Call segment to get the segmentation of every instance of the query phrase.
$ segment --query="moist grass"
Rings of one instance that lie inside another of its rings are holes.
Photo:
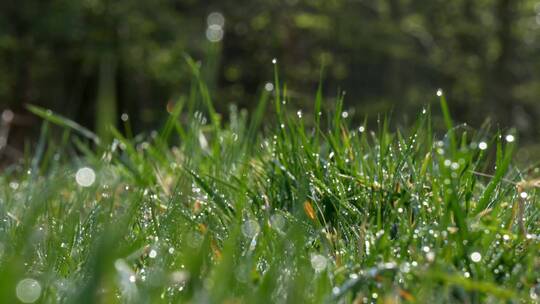
[[[224,119],[215,111],[207,87],[198,79],[197,66],[193,64],[195,78],[191,94],[168,108],[169,116],[161,128],[148,134],[132,135],[126,118],[121,132],[111,128],[112,143],[105,143],[87,129],[57,114],[33,106],[28,109],[43,118],[41,137],[34,150],[18,164],[4,170],[0,178],[0,294],[1,303],[30,302],[57,303],[225,303],[351,303],[436,303],[535,302],[540,292],[539,200],[532,181],[534,170],[513,166],[512,157],[516,146],[515,135],[453,125],[444,96],[439,96],[445,129],[434,128],[430,108],[421,111],[411,127],[391,129],[388,119],[380,119],[376,125],[356,124],[342,111],[343,95],[331,104],[323,99],[321,90],[316,94],[313,114],[291,111],[287,91],[276,77],[273,92],[262,92],[257,108],[249,115],[232,107],[228,119]]]

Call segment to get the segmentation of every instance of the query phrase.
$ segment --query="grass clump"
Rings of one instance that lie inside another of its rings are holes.
[[[241,302],[338,303],[462,302],[467,303],[536,301],[540,291],[539,222],[538,201],[534,187],[517,187],[513,184],[531,177],[511,164],[515,143],[482,130],[454,127],[442,98],[447,133],[433,132],[430,110],[424,110],[410,129],[391,131],[387,120],[380,121],[373,132],[367,125],[353,126],[342,115],[342,96],[329,112],[319,91],[315,102],[315,115],[289,115],[281,101],[289,99],[276,77],[274,98],[265,92],[252,116],[233,108],[226,124],[214,110],[204,83],[197,82],[190,97],[178,100],[161,130],[146,135],[128,136],[112,129],[113,143],[102,143],[92,132],[62,117],[35,107],[30,110],[44,118],[41,138],[34,153],[21,164],[5,170],[0,179],[0,298],[4,303],[27,302],[107,303],[112,302]],[[272,117],[266,115],[272,101],[277,113]],[[485,177],[476,172],[492,172],[494,177]]]

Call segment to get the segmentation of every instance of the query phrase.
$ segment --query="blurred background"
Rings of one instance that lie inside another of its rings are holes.
[[[25,0],[20,1],[0,1],[0,107],[3,125],[10,124],[9,137],[0,133],[0,150],[9,147],[14,152],[27,139],[34,138],[41,122],[25,111],[25,104],[34,104],[51,109],[99,132],[109,122],[120,124],[121,114],[127,113],[136,133],[148,130],[162,123],[168,104],[189,93],[192,77],[184,57],[187,53],[200,63],[203,77],[210,87],[217,110],[226,114],[231,103],[248,110],[256,105],[260,92],[273,77],[272,59],[277,57],[282,80],[286,82],[292,96],[291,111],[310,110],[323,63],[325,67],[324,93],[330,103],[341,89],[347,92],[345,100],[346,109],[358,119],[391,110],[395,117],[414,117],[425,105],[436,101],[435,93],[439,87],[445,90],[455,120],[478,127],[489,118],[498,127],[516,126],[521,138],[533,142],[540,133],[540,3],[535,0],[209,0]]]

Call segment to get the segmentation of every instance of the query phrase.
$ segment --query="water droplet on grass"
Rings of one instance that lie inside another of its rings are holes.
[[[222,40],[224,35],[224,32],[222,27],[216,24],[209,25],[206,31],[206,35],[207,39],[211,42],[218,42]]]
[[[532,300],[537,300],[539,297],[538,292],[540,289],[540,285],[537,285],[530,288],[529,295]]]
[[[443,90],[439,88],[436,93],[437,96],[440,97],[443,95]]]
[[[201,149],[206,150],[208,149],[208,142],[203,132],[201,131],[200,130],[198,138]]]
[[[13,120],[15,115],[14,114],[12,110],[7,109],[2,112],[1,117],[3,121],[3,122],[7,123],[11,123]]]
[[[474,252],[472,253],[471,253],[470,257],[473,262],[477,263],[481,261],[482,257],[480,253],[478,252]]]
[[[243,234],[248,238],[252,238],[259,233],[260,229],[260,227],[257,221],[253,220],[246,220],[242,225],[241,229]]]
[[[283,229],[285,225],[285,219],[282,215],[278,214],[275,214],[271,216],[270,221],[271,226],[279,230],[283,230]]]
[[[171,281],[177,284],[185,283],[189,278],[190,274],[186,271],[182,271],[176,271],[172,273],[171,273],[170,277]]]
[[[316,272],[320,272],[324,270],[327,266],[328,260],[327,262],[327,258],[321,255],[317,254],[313,254],[311,257],[310,261],[313,268]]]
[[[222,13],[218,12],[211,12],[207,17],[207,24],[208,26],[215,25],[222,27],[225,25],[225,19]]]
[[[506,135],[505,140],[510,143],[515,141],[515,137],[511,134],[507,134],[509,135]]]
[[[481,150],[486,150],[488,146],[487,143],[482,141],[482,143],[481,141],[478,145],[478,148]]]
[[[92,186],[95,181],[96,177],[94,170],[88,167],[83,167],[78,170],[75,177],[78,184],[83,187],[88,187]]]
[[[268,82],[264,85],[266,86],[264,87],[266,91],[270,92],[273,91],[274,87],[274,85],[272,83]]]
[[[40,283],[34,279],[29,278],[21,280],[17,285],[16,288],[16,293],[17,297],[21,302],[26,303],[32,303],[36,302],[39,298],[41,294],[42,289]]]

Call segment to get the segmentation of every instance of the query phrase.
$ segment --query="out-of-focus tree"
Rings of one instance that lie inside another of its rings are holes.
[[[160,0],[88,0],[80,1],[58,0],[49,1],[27,0],[22,2],[6,1],[0,2],[0,102],[16,109],[26,102],[47,105],[88,124],[97,120],[96,129],[114,122],[122,111],[127,111],[139,127],[156,121],[166,102],[183,94],[190,83],[190,75],[183,58],[188,53],[201,63],[201,73],[211,89],[218,111],[226,111],[230,102],[250,109],[263,83],[272,80],[272,59],[277,58],[282,77],[288,84],[293,108],[306,107],[319,80],[319,71],[323,61],[326,67],[325,92],[331,100],[339,88],[347,91],[346,106],[368,115],[393,108],[412,115],[424,104],[435,100],[434,93],[439,88],[444,88],[457,119],[479,124],[489,115],[505,125],[515,125],[530,136],[537,135],[540,115],[540,40],[540,6],[534,0],[431,0],[234,0],[230,1]]]
[[[0,4],[0,99],[2,104],[20,111],[26,103],[33,103],[49,107],[92,125],[103,134],[108,124],[115,123],[118,118],[117,111],[128,111],[137,116],[139,121],[150,122],[157,111],[156,105],[162,106],[181,89],[181,83],[190,77],[183,64],[183,54],[189,51],[185,45],[190,45],[195,50],[204,40],[197,37],[202,27],[196,18],[182,16],[183,4],[174,5],[169,1],[163,0],[153,1],[101,0],[73,1],[65,0],[45,1],[29,0],[20,2],[5,1]],[[193,4],[186,3],[185,7],[188,11]]]

